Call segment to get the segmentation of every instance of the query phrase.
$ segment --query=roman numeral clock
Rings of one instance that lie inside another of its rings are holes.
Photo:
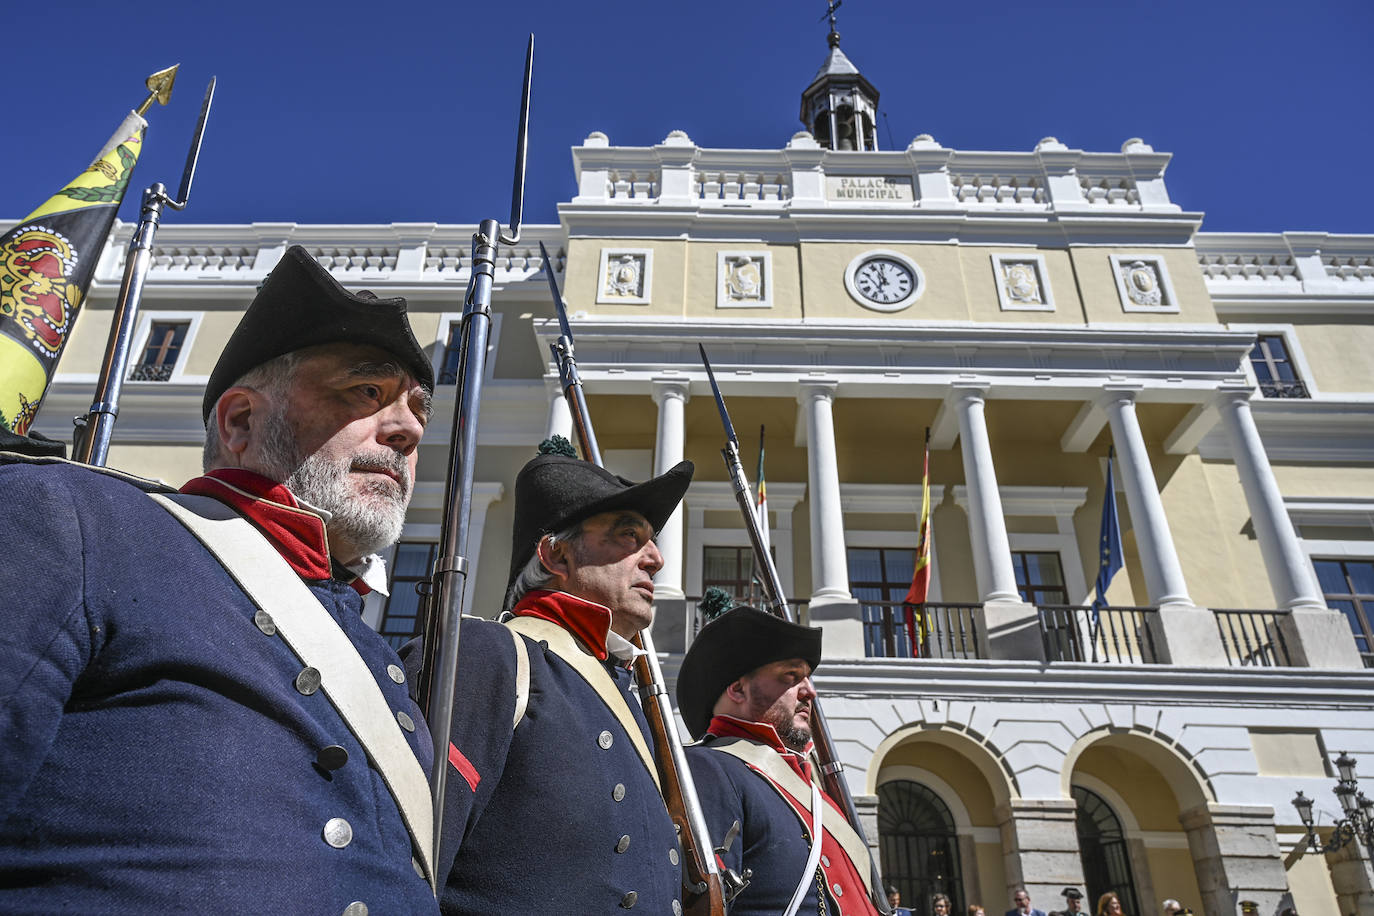
[[[906,308],[916,301],[924,291],[925,285],[924,277],[918,265],[905,255],[890,250],[870,250],[853,259],[847,267],[844,278],[845,286],[851,297],[862,306],[879,312],[895,312]]]

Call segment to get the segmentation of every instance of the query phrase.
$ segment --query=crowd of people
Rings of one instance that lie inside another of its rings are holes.
[[[953,916],[954,905],[950,897],[943,893],[935,893],[929,898],[928,909],[920,912],[902,905],[902,895],[896,887],[890,884],[885,886],[888,903],[895,916]],[[1086,916],[1083,906],[1084,895],[1077,887],[1065,887],[1061,893],[1065,903],[1059,908],[1050,912],[1049,916]],[[1030,894],[1024,887],[1018,887],[1013,891],[1012,908],[1006,911],[1005,916],[1047,916],[1043,910],[1032,906]],[[1119,895],[1113,891],[1107,891],[1099,896],[1093,916],[1139,916],[1125,913]],[[1170,898],[1161,903],[1162,916],[1194,916],[1191,909]],[[965,916],[985,916],[984,906],[972,902],[966,908]]]

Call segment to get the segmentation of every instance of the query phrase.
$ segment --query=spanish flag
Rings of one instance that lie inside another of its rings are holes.
[[[0,426],[25,436],[40,405],[86,293],[141,150],[146,121],[132,110],[89,167],[38,208],[0,237]]]
[[[929,431],[927,427],[925,444],[922,483],[922,500],[918,531],[918,538],[912,583],[903,602],[906,626],[912,657],[921,657],[923,646],[931,630],[929,615],[923,606],[927,599],[931,576],[931,518],[929,464]]]

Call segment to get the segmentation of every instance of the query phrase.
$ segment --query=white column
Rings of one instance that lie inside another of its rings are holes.
[[[1192,605],[1183,575],[1136,414],[1134,389],[1109,391],[1103,406],[1108,414],[1120,471],[1143,568],[1150,603],[1159,606],[1176,604]]]
[[[969,497],[969,519],[976,580],[981,602],[1008,601],[1019,602],[1007,533],[984,415],[984,389],[980,387],[957,387],[954,396],[960,432],[962,458]]]
[[[1326,608],[1311,565],[1301,548],[1255,424],[1249,400],[1251,391],[1224,393],[1221,404],[1221,415],[1231,443],[1234,460],[1278,608],[1288,610],[1298,606]]]
[[[563,394],[559,379],[546,380],[549,402],[545,433],[546,439],[555,435],[561,436],[572,442],[573,428],[571,413]]]
[[[804,381],[798,398],[806,412],[808,459],[808,494],[809,498],[812,570],[812,603],[833,600],[852,600],[849,587],[832,406],[836,383]]]
[[[687,381],[683,380],[654,380],[652,394],[658,408],[658,415],[654,462],[654,476],[662,474],[683,460],[685,441],[685,404],[689,397]],[[683,507],[680,503],[658,534],[658,544],[664,564],[655,577],[655,592],[657,598],[680,599],[686,597],[683,588],[684,544]]]

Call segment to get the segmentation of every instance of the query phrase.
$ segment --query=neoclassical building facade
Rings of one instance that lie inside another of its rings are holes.
[[[1202,233],[1202,213],[1171,201],[1163,176],[1171,156],[1132,138],[1117,152],[1085,152],[1046,137],[1032,151],[964,152],[922,134],[901,150],[879,150],[870,122],[877,94],[835,46],[807,93],[808,126],[776,150],[705,149],[677,130],[651,146],[618,146],[597,132],[571,151],[577,194],[559,204],[559,224],[534,226],[498,262],[479,436],[470,613],[498,612],[511,540],[513,476],[545,435],[571,431],[548,346],[558,337],[544,272],[552,269],[568,303],[590,409],[608,465],[638,479],[690,457],[698,472],[681,510],[663,529],[655,641],[670,672],[698,626],[694,600],[713,584],[749,597],[753,562],[719,450],[725,444],[696,345],[706,346],[740,434],[751,478],[760,435],[766,448],[769,525],[780,577],[808,620],[825,628],[825,658],[817,682],[885,874],[920,913],[935,890],[1000,913],[1019,884],[1047,911],[1065,886],[1119,891],[1133,916],[1172,896],[1205,913],[1374,913],[1369,852],[1355,843],[1325,855],[1311,849],[1291,799],[1301,789],[1317,799],[1317,831],[1324,839],[1342,811],[1330,792],[1338,752],[1374,770],[1374,496],[1374,236]],[[110,464],[178,484],[199,472],[201,391],[219,350],[258,285],[289,244],[303,244],[347,286],[406,297],[441,382],[404,538],[392,558],[393,594],[369,599],[369,620],[398,641],[416,630],[413,583],[427,574],[438,530],[454,395],[452,338],[470,271],[471,225],[192,225],[168,220],[158,236]],[[70,441],[70,417],[88,409],[132,226],[115,232],[35,429]],[[934,571],[929,603],[910,623],[899,604],[911,580],[926,431],[929,435]],[[1117,502],[1125,558],[1099,614],[1090,611],[1105,500]]]

